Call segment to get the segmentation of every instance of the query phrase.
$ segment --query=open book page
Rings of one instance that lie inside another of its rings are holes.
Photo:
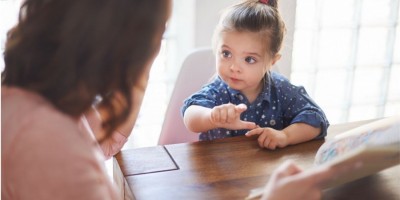
[[[328,181],[324,188],[329,188],[367,176],[378,172],[384,169],[400,164],[400,117],[397,116],[384,119],[367,124],[338,135],[333,139],[324,143],[317,152],[315,159],[315,165],[327,165],[333,170],[340,171],[334,179]],[[354,166],[358,164],[362,167],[355,170],[340,170],[349,166]]]
[[[375,149],[384,148],[388,145],[400,142],[400,117],[397,116],[383,119],[361,126],[338,135],[333,139],[327,141],[321,146],[317,152],[315,159],[315,164],[322,164],[341,156],[346,155],[358,149],[370,149],[366,147],[369,147]]]
[[[326,181],[323,189],[334,187],[363,177],[377,173],[382,170],[400,164],[400,116],[395,116],[372,122],[350,130],[339,135],[332,139],[325,142],[317,151],[314,162],[316,166],[308,170],[313,170],[318,167],[327,166],[334,171],[335,176],[331,179]],[[265,188],[261,187],[250,191],[249,196],[245,199],[253,199],[261,196]],[[356,168],[350,168],[347,166],[356,166],[360,166]]]
[[[380,146],[364,145],[346,154],[324,164],[329,166],[331,170],[335,170],[336,175],[333,179],[329,180],[324,184],[323,188],[329,188],[333,187],[352,181],[356,180],[363,177],[377,173],[382,170],[400,164],[400,142],[396,142],[388,145]],[[355,169],[349,169],[348,166],[356,166],[360,166]]]

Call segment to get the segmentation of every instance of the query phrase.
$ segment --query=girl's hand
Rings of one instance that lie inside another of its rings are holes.
[[[210,119],[211,123],[218,127],[233,130],[249,129],[253,129],[257,127],[256,126],[254,122],[241,121],[240,117],[241,113],[243,113],[246,109],[247,111],[247,106],[244,104],[235,105],[230,103],[227,104],[225,104],[218,106],[214,107],[211,112]]]
[[[246,136],[251,137],[249,136],[258,135],[258,142],[260,147],[263,148],[267,148],[273,150],[277,148],[278,147],[282,148],[288,145],[288,138],[284,131],[275,130],[275,129],[267,127],[265,128],[259,128],[261,127],[254,129],[246,133]]]

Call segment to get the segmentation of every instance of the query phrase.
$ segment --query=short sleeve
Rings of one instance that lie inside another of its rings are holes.
[[[215,107],[216,103],[217,92],[213,86],[212,84],[205,86],[199,91],[191,95],[191,96],[184,100],[183,105],[181,109],[181,113],[183,117],[187,108],[192,105],[196,105],[204,107],[211,108]]]
[[[296,123],[305,123],[310,125],[314,127],[321,128],[321,132],[320,133],[315,139],[322,139],[327,135],[327,131],[329,124],[329,123],[325,116],[320,110],[309,108],[310,109],[306,109],[298,114],[292,121],[291,124]]]
[[[291,93],[294,94],[290,97],[287,105],[285,105],[286,109],[285,114],[286,117],[291,119],[290,124],[297,123],[305,123],[312,126],[317,128],[321,128],[321,133],[314,139],[320,139],[324,138],[327,134],[327,130],[329,125],[329,123],[323,111],[309,96],[306,91],[304,87],[300,86],[299,87],[295,86],[291,86],[292,88]]]

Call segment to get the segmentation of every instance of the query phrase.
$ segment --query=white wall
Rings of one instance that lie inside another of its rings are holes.
[[[211,42],[214,29],[218,22],[221,10],[238,1],[236,0],[196,0],[195,19],[195,32],[194,41],[195,47],[211,46]]]
[[[277,63],[277,67],[278,67],[280,72],[288,78],[290,78],[292,62],[292,57],[293,43],[295,26],[296,4],[297,0],[281,0],[277,2],[279,3],[279,9],[281,13],[282,17],[285,22],[287,31],[283,46],[282,52],[282,59]]]

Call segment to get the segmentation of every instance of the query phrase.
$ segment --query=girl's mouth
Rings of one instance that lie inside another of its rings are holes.
[[[241,79],[237,79],[232,77],[230,78],[232,82],[239,82],[240,80]]]

